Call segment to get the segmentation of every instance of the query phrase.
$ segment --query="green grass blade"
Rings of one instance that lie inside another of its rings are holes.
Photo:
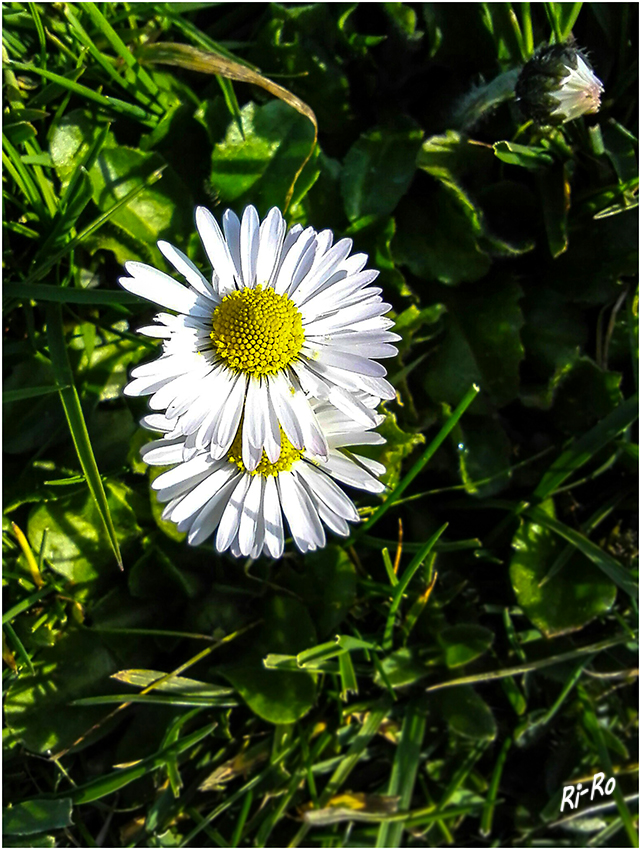
[[[480,390],[477,385],[473,385],[449,417],[437,435],[430,443],[423,453],[410,470],[365,523],[357,530],[357,535],[370,529],[394,504],[419,474],[454,428],[465,411],[476,397]]]
[[[153,126],[156,120],[150,113],[138,106],[116,98],[103,95],[86,86],[80,84],[68,78],[38,67],[30,63],[25,63],[12,61],[7,65],[11,70],[20,71],[41,76],[69,91],[92,102],[121,114],[137,120],[144,124]]]
[[[496,805],[500,781],[508,752],[512,744],[512,739],[508,737],[504,741],[494,766],[485,802],[483,807],[479,832],[485,838],[491,834],[494,812]]]
[[[387,790],[388,795],[399,797],[399,809],[404,812],[410,808],[419,763],[421,748],[425,732],[427,716],[424,699],[413,700],[408,706],[403,721],[400,741],[397,748]],[[403,822],[382,822],[377,834],[376,847],[401,847],[404,828]]]
[[[520,664],[512,667],[495,670],[449,680],[432,685],[426,688],[427,691],[434,691],[457,686],[482,683],[531,672],[561,663],[574,660],[586,654],[593,654],[621,644],[629,643],[634,637],[629,634],[620,634],[613,638],[594,644],[578,648],[575,650],[550,657]]]
[[[2,398],[2,403],[9,403],[35,397],[39,397],[57,392],[61,389],[67,389],[67,387],[47,386],[31,387],[15,390],[9,390],[3,391]]]
[[[565,539],[592,561],[600,569],[620,588],[634,598],[638,598],[638,587],[633,580],[629,571],[618,561],[603,549],[583,535],[558,520],[551,517],[539,508],[531,507],[524,512],[526,516],[549,529]]]
[[[388,615],[386,623],[383,641],[383,646],[387,649],[391,648],[394,623],[397,611],[401,603],[404,594],[415,572],[419,569],[441,535],[446,529],[448,524],[446,523],[434,533],[416,554],[402,576],[395,588],[393,598]]]
[[[140,303],[140,299],[136,296],[123,290],[84,289],[69,287],[62,287],[45,284],[28,284],[6,283],[3,288],[3,294],[7,297],[23,300],[31,300],[62,304],[100,305]]]
[[[122,559],[118,542],[106,495],[94,455],[68,357],[64,336],[60,305],[50,304],[48,308],[47,323],[49,346],[53,370],[60,387],[60,396],[75,448],[90,491],[102,520],[119,567],[123,569]]]
[[[636,420],[638,413],[638,396],[635,395],[621,404],[589,431],[576,440],[572,445],[557,458],[542,478],[534,493],[534,497],[542,501],[552,494],[563,482],[579,468],[590,460],[593,455],[613,440]]]

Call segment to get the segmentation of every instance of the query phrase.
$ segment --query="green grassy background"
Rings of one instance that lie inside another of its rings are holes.
[[[638,739],[636,696],[637,416],[637,6],[633,4],[407,4],[11,3],[3,3],[4,379],[4,845],[16,847],[465,846],[618,846],[635,843]],[[282,561],[246,563],[214,554],[211,543],[192,550],[160,514],[137,450],[150,437],[137,426],[146,404],[122,395],[131,365],[156,355],[155,344],[135,335],[154,310],[117,287],[124,260],[137,259],[165,268],[155,242],[166,238],[206,265],[193,224],[194,205],[240,209],[286,207],[286,219],[349,236],[377,269],[403,338],[398,359],[387,361],[399,401],[386,405],[385,446],[375,454],[388,466],[385,498],[356,498],[365,524],[321,552],[303,558],[290,544]],[[513,102],[489,103],[537,46],[575,33],[606,88],[601,113],[548,132],[526,123]],[[601,771],[618,779],[613,797],[560,814],[561,789]]]

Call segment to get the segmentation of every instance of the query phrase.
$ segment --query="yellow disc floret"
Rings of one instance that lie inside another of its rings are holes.
[[[247,473],[253,476],[259,474],[264,476],[277,475],[282,472],[289,470],[295,461],[300,459],[303,455],[303,450],[298,450],[293,446],[280,427],[281,452],[276,462],[271,462],[264,451],[256,468],[251,471],[247,470],[242,460],[242,421],[235,438],[227,454],[227,459],[230,463],[234,463],[242,473]]]
[[[211,338],[216,351],[232,370],[259,376],[277,373],[290,363],[299,353],[305,340],[301,315],[292,301],[285,295],[279,295],[272,289],[258,285],[253,289],[247,288],[227,294],[213,313]]]

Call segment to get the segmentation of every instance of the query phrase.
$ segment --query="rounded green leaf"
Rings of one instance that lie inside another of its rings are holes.
[[[616,586],[591,562],[579,552],[575,552],[557,574],[547,581],[546,576],[567,545],[557,534],[535,522],[523,521],[513,540],[514,553],[510,566],[510,577],[518,603],[536,627],[549,637],[580,629],[596,617],[607,612],[613,605],[616,595]],[[551,516],[555,515],[553,502],[549,499],[540,506]]]
[[[494,638],[493,632],[479,625],[473,624],[460,624],[443,629],[438,636],[438,641],[444,650],[446,665],[451,668],[463,665],[479,657],[487,651],[492,645]]]

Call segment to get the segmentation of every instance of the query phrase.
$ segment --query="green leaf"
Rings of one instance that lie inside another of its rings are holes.
[[[622,393],[620,387],[622,376],[618,373],[607,371],[601,368],[588,357],[580,357],[558,381],[552,409],[553,420],[559,429],[568,434],[576,434],[595,424],[614,410],[622,401]]]
[[[419,657],[416,649],[405,647],[388,654],[381,660],[381,669],[376,671],[374,678],[375,684],[382,688],[390,685],[394,688],[410,685],[429,675],[430,669]]]
[[[536,170],[550,166],[555,161],[546,148],[531,146],[527,146],[505,141],[500,141],[493,144],[494,154],[502,161],[508,164],[517,166],[532,170]]]
[[[316,643],[316,632],[306,609],[294,599],[288,596],[272,596],[266,602],[262,618],[264,622],[259,634],[252,637],[252,647],[233,663],[220,667],[219,672],[229,680],[255,714],[267,721],[275,724],[292,723],[304,716],[314,704],[316,692],[315,677],[306,673],[264,669],[262,658],[268,654],[295,654]]]
[[[461,666],[470,662],[484,654],[492,645],[494,638],[493,632],[481,626],[473,624],[461,624],[444,628],[438,635],[438,641],[444,651],[446,664],[450,668]]]
[[[365,215],[387,216],[392,212],[409,187],[416,169],[416,156],[423,134],[418,125],[412,119],[405,119],[396,126],[374,128],[361,135],[346,155],[341,176],[341,190],[348,219],[353,221]]]
[[[30,835],[47,831],[53,829],[62,829],[72,824],[72,801],[68,797],[58,800],[29,800],[3,809],[2,826],[3,834],[14,835]]]
[[[454,285],[467,281],[475,281],[481,278],[489,271],[491,260],[478,244],[482,232],[479,212],[468,197],[460,190],[453,186],[439,183],[426,192],[424,200],[420,203],[405,198],[399,206],[397,213],[397,232],[392,244],[393,254],[397,262],[408,267],[415,276],[429,280],[435,280],[448,285]]]
[[[497,278],[486,283],[479,293],[445,292],[443,300],[448,310],[444,318],[446,332],[435,352],[429,357],[424,384],[433,401],[455,405],[471,383],[477,383],[489,401],[498,408],[517,398],[519,386],[519,366],[524,354],[520,336],[523,319],[519,303],[522,293],[520,286],[513,281]],[[481,406],[482,399],[475,404],[478,413]]]
[[[103,693],[109,682],[109,677],[119,669],[116,661],[97,636],[85,629],[70,629],[53,646],[42,648],[33,662],[35,673],[23,673],[9,688],[5,702],[6,721],[11,733],[33,752],[43,753],[69,747],[98,721],[104,717],[104,709],[70,707],[69,702],[76,698]],[[103,736],[112,726],[104,725],[98,735]],[[93,733],[83,744],[97,740],[97,733]]]
[[[310,153],[314,137],[314,130],[308,119],[280,100],[274,100],[261,107],[250,101],[241,109],[244,139],[235,122],[229,124],[224,139],[215,146],[212,152],[210,186],[222,203],[238,202],[239,209],[251,201],[263,216],[273,205],[283,209],[289,189]],[[298,202],[315,181],[320,172],[312,159],[296,183],[293,203]]]
[[[510,564],[510,576],[517,601],[534,625],[549,637],[580,629],[596,617],[607,612],[613,604],[616,596],[616,587],[586,558],[577,552],[553,578],[543,583],[550,567],[565,548],[563,539],[541,523],[523,519],[512,541],[514,552]],[[554,518],[554,506],[550,499],[539,508],[550,518]]]
[[[551,168],[547,169],[539,175],[538,184],[541,195],[543,215],[550,253],[554,259],[559,256],[568,248],[568,226],[567,219],[570,206],[570,186],[568,170],[564,163],[557,162]]]
[[[468,738],[490,741],[496,737],[497,731],[496,721],[490,708],[471,686],[463,685],[434,694],[434,702],[443,717],[454,732]]]
[[[113,573],[112,558],[110,552],[109,541],[92,498],[87,493],[78,493],[69,497],[36,505],[30,512],[27,529],[29,538],[37,552],[46,532],[44,556],[55,571],[80,586],[84,593],[89,592],[97,581]],[[108,482],[106,498],[121,544],[126,547],[140,532],[134,512],[129,504],[128,488],[116,482]]]

